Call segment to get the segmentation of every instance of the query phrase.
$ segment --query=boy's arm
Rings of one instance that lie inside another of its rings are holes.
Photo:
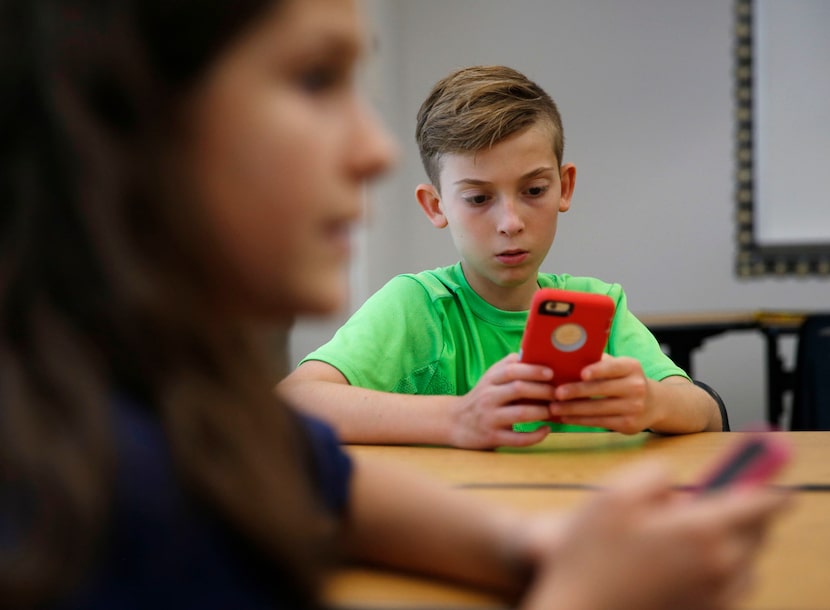
[[[449,422],[452,402],[458,398],[450,396],[426,396],[393,394],[352,386],[338,369],[322,361],[309,360],[303,363],[276,386],[279,392],[289,404],[326,421],[334,427],[343,443],[394,444],[407,444],[428,443],[444,445],[451,445]]]
[[[719,407],[713,397],[684,377],[672,376],[657,382],[653,382],[652,395],[655,422],[648,427],[655,432],[667,434],[684,433],[703,431],[723,431],[723,422]]]
[[[524,446],[540,442],[548,432],[546,428],[530,433],[514,432],[511,425],[516,422],[538,421],[548,416],[547,403],[553,398],[549,368],[519,363],[516,354],[511,354],[491,367],[471,392],[463,396],[397,394],[352,386],[338,369],[321,361],[310,360],[303,363],[276,387],[289,404],[331,423],[344,443],[393,444],[434,444],[479,449],[501,446]],[[543,406],[532,401],[544,401]]]

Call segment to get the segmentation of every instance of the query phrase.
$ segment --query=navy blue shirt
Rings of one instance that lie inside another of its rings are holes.
[[[117,609],[122,610],[154,608],[242,609],[287,608],[295,605],[289,593],[292,588],[287,576],[243,540],[215,513],[195,502],[185,491],[176,477],[169,447],[162,428],[156,417],[135,403],[121,399],[116,401],[116,429],[119,460],[112,521],[106,555],[74,598],[59,605],[61,609]],[[351,465],[332,429],[318,420],[302,417],[312,441],[317,488],[327,509],[341,515],[347,502]]]

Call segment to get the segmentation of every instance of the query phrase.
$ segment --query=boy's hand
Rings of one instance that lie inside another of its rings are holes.
[[[548,404],[554,400],[554,387],[550,384],[553,374],[548,367],[520,362],[518,354],[513,353],[507,356],[490,367],[473,389],[454,403],[452,416],[453,426],[453,445],[461,448],[482,449],[504,446],[528,446],[540,441],[550,432],[546,426],[534,432],[513,432],[513,423],[544,420],[549,418]]]
[[[633,434],[651,427],[658,417],[656,406],[651,398],[650,385],[638,360],[630,357],[615,357],[604,354],[601,361],[585,367],[582,372],[582,381],[558,386],[554,400],[550,406],[549,416],[562,423],[601,427],[627,434]]]

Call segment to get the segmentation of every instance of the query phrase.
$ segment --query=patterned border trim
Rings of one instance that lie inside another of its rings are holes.
[[[755,241],[754,227],[753,128],[753,0],[735,0],[734,19],[734,60],[735,132],[735,169],[736,237],[737,247],[736,272],[739,277],[746,278],[769,275],[786,276],[830,275],[830,244],[800,245],[767,247],[761,246]]]

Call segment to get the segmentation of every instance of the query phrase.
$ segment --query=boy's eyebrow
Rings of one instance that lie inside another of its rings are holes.
[[[556,171],[558,168],[546,166],[542,166],[524,174],[518,178],[521,180],[526,180],[547,173]],[[452,183],[455,185],[465,183],[463,184],[478,185],[484,185],[489,184],[489,181],[472,178],[463,178]]]

